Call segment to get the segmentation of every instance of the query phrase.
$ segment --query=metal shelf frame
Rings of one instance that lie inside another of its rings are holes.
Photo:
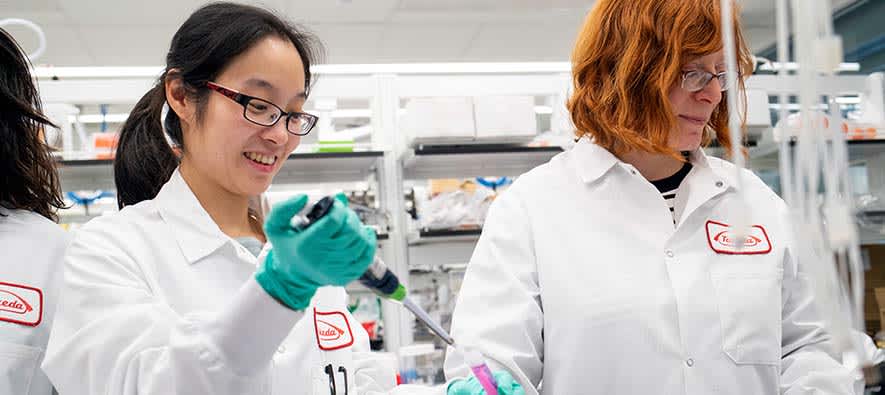
[[[402,159],[402,164],[405,174],[405,178],[410,180],[438,178],[465,178],[487,176],[517,176],[526,172],[537,166],[547,162],[554,156],[564,151],[559,147],[543,147],[505,146],[495,145],[493,146],[428,146],[420,147],[406,151]]]
[[[849,163],[868,163],[885,154],[885,140],[847,140],[846,144],[848,148],[848,157]],[[779,155],[779,143],[771,143],[749,148],[749,164],[752,169],[778,169]],[[795,148],[795,141],[791,141],[790,146]]]
[[[477,227],[476,229],[456,229],[434,230],[427,230],[423,229],[417,232],[410,233],[409,241],[409,245],[412,246],[423,244],[471,241],[477,241],[483,230]]]
[[[384,153],[380,151],[365,151],[359,152],[325,153],[295,153],[289,156],[274,180],[274,184],[290,184],[336,182],[351,182],[364,181],[377,171]],[[87,160],[58,160],[57,165],[63,190],[74,190],[114,189],[113,159],[89,159]]]

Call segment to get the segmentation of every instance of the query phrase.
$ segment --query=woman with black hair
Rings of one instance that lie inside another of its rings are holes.
[[[0,394],[33,395],[47,395],[52,393],[52,386],[39,367],[48,339],[62,278],[61,266],[68,235],[53,222],[57,221],[57,210],[64,206],[57,174],[51,154],[41,135],[42,128],[52,124],[42,112],[38,93],[29,71],[29,62],[20,47],[6,31],[0,29],[0,130],[0,234],[0,250],[3,255],[0,273]]]
[[[336,200],[327,215],[302,231],[294,229],[289,222],[307,203],[303,194],[272,208],[263,227],[248,201],[266,190],[286,159],[317,121],[303,110],[311,82],[310,66],[316,59],[316,42],[311,36],[264,9],[231,3],[214,3],[196,10],[174,34],[160,80],[136,105],[121,130],[114,167],[120,212],[93,220],[79,230],[66,255],[64,295],[43,368],[63,395],[232,394],[352,394],[386,390],[394,386],[394,371],[381,371],[369,352],[368,336],[347,311],[324,311],[310,306],[325,292],[343,303],[343,289],[323,286],[342,286],[362,275],[373,258],[376,246],[375,233],[361,223],[344,199]],[[267,243],[257,258],[245,246],[247,240]],[[308,311],[300,321],[298,311]],[[169,113],[160,119],[166,104]]]

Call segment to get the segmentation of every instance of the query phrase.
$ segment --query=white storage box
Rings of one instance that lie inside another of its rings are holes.
[[[479,96],[473,98],[476,129],[476,141],[481,142],[491,143],[496,142],[524,142],[529,141],[537,135],[537,123],[534,108],[534,98],[530,96]]]
[[[491,143],[510,144],[524,143],[532,140],[537,134],[537,124],[534,108],[534,98],[530,96],[479,96],[477,97],[439,97],[411,98],[406,105],[406,112],[401,119],[401,129],[411,146],[422,144],[487,144]]]
[[[427,97],[427,98],[411,98],[406,105],[406,112],[401,120],[401,129],[412,144],[449,144],[475,140],[474,116],[472,99],[468,97]]]
[[[760,90],[746,90],[746,96],[747,100],[746,107],[746,118],[747,138],[752,141],[760,142],[767,141],[771,136],[771,117],[767,92]],[[743,116],[743,110],[744,106],[738,105],[739,110]]]
[[[747,106],[746,123],[748,127],[766,128],[771,126],[771,117],[769,109],[768,93],[760,90],[746,90],[747,100]]]

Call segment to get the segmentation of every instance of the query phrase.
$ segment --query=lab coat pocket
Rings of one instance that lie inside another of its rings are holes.
[[[42,350],[37,348],[11,343],[0,342],[0,394],[19,394],[23,395],[28,393],[32,379],[38,367],[38,363],[42,354]]]
[[[781,357],[780,337],[781,311],[781,281],[782,273],[769,270],[754,272],[719,272],[713,271],[712,278],[718,304],[722,335],[722,348],[725,354],[737,364],[755,364],[774,365],[779,364]]]

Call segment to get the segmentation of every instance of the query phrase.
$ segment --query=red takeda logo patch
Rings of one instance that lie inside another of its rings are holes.
[[[709,245],[714,252],[724,254],[748,255],[755,254],[766,254],[770,252],[772,248],[770,240],[763,226],[758,225],[754,225],[749,228],[749,233],[743,238],[742,243],[735,231],[730,225],[719,222],[708,220],[706,224],[706,231]]]
[[[737,238],[729,231],[723,231],[714,236],[714,240],[723,246],[728,247],[734,248],[738,247]],[[764,241],[755,236],[750,235],[745,237],[743,247],[752,248],[759,245]]]
[[[331,312],[322,312],[314,310],[314,322],[318,346],[321,350],[328,351],[349,347],[353,344],[354,340],[351,328],[348,320],[345,314],[337,311]]]
[[[4,290],[0,290],[0,310],[20,314],[24,314],[33,310],[33,308],[20,296],[12,292]]]
[[[321,341],[334,341],[340,339],[345,333],[344,329],[338,327],[326,321],[317,318],[317,333]]]
[[[23,285],[10,283],[0,282],[0,321],[4,321],[29,326],[38,326],[42,319],[43,295],[41,289]]]

